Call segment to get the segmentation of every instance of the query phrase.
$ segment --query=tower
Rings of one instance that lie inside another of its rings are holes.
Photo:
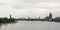
[[[12,16],[11,15],[10,13],[10,18],[9,18],[10,20]]]
[[[30,19],[30,17],[27,18]]]
[[[40,21],[40,16],[39,19]]]
[[[49,21],[52,21],[52,13],[50,13],[49,16]]]

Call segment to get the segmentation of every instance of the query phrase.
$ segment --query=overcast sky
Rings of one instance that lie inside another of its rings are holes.
[[[60,16],[60,0],[0,0],[0,17],[9,17],[10,13],[13,17],[17,18],[22,17],[29,17],[27,16],[32,17],[44,17],[48,16],[48,15],[51,11],[53,15],[53,17],[57,17]]]

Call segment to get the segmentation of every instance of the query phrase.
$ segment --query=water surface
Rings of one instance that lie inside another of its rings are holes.
[[[38,21],[18,21],[18,23],[10,24],[6,24],[0,25],[0,30],[60,30],[60,23],[53,22],[49,22],[45,21],[46,22]]]

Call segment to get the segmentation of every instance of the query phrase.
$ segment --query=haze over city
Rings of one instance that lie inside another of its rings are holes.
[[[60,17],[60,0],[0,0],[0,17],[9,17],[9,16],[11,13],[12,17],[18,18],[23,17],[29,17],[27,16],[32,17],[44,17],[48,16],[51,11],[54,18],[55,17]]]

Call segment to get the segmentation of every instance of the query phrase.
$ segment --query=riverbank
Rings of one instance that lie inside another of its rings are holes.
[[[14,18],[9,19],[6,17],[4,18],[0,18],[0,23],[12,23],[16,22]]]

